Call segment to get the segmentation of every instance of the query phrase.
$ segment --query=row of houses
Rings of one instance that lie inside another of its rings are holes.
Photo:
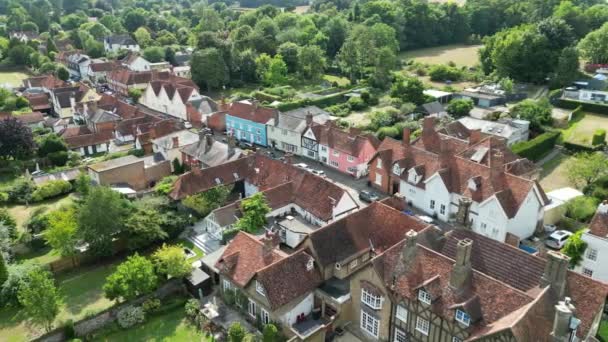
[[[277,323],[288,338],[297,341],[321,341],[333,337],[350,341],[551,341],[583,340],[596,335],[608,289],[607,285],[569,270],[568,257],[552,251],[542,259],[464,227],[445,232],[408,214],[407,196],[396,196],[360,209],[353,207],[338,215],[332,214],[340,188],[331,189],[332,183],[285,163],[257,154],[235,161],[204,169],[195,169],[179,178],[171,195],[175,200],[222,185],[231,184],[248,196],[262,191],[272,211],[267,218],[266,233],[258,236],[241,232],[223,248],[201,260],[206,270],[218,273],[220,293],[243,312],[244,318],[258,324]],[[240,216],[240,203],[236,202],[216,210],[205,219],[205,229],[213,232],[230,227]],[[326,220],[308,221],[303,213],[314,214],[319,219],[325,211]],[[343,199],[349,199],[348,192],[342,192]]]

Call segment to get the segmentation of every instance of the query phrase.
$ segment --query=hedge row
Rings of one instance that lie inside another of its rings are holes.
[[[308,106],[316,106],[321,108],[345,102],[349,99],[343,96],[353,91],[351,90],[347,90],[315,99],[304,99],[288,102],[282,103],[276,106],[277,109],[281,111],[287,111]]]
[[[281,99],[281,97],[260,91],[256,91],[252,94],[254,98],[260,101],[265,101],[269,102],[280,101]]]
[[[548,132],[542,134],[531,140],[517,143],[512,146],[512,151],[520,156],[528,159],[533,161],[537,161],[544,157],[547,153],[553,149],[560,134],[559,132]]]
[[[567,109],[575,109],[580,106],[582,110],[595,113],[604,114],[608,114],[608,105],[599,104],[597,103],[585,102],[569,99],[560,98],[556,106]]]
[[[591,146],[591,145],[578,144],[573,142],[567,141],[566,140],[563,144],[564,147],[569,150],[575,152],[593,152],[601,150],[604,146],[604,145]]]
[[[65,194],[72,190],[72,185],[68,181],[62,180],[53,180],[45,183],[38,187],[32,194],[32,202],[38,202],[50,198]]]

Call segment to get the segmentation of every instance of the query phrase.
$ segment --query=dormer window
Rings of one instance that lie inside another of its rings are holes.
[[[306,266],[307,271],[311,271],[312,270],[314,266],[314,262],[312,258],[310,258],[307,263]]]
[[[470,324],[470,316],[465,312],[459,309],[457,310],[456,311],[455,320],[460,323],[466,326],[469,326]]]
[[[411,184],[416,184],[419,182],[420,178],[414,169],[410,169],[408,173],[408,182],[413,183]]]
[[[477,184],[474,178],[470,178],[468,181],[468,188],[473,191],[477,191]]]
[[[260,282],[256,280],[256,292],[261,295],[264,296],[265,296],[265,291],[263,286]]]
[[[418,293],[418,299],[423,303],[427,304],[431,304],[432,298],[430,294],[423,289],[420,289]]]
[[[393,167],[393,174],[399,176],[401,173],[401,168],[398,164],[394,164]]]

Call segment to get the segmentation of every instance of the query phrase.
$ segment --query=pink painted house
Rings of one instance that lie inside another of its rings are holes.
[[[368,134],[362,134],[360,130],[352,128],[348,131],[342,130],[333,123],[329,121],[323,125],[313,123],[303,132],[302,141],[303,155],[321,162],[337,169],[344,173],[353,175],[356,179],[367,175],[368,171],[367,164],[374,155],[380,143],[380,142],[375,136]],[[310,153],[306,152],[307,149],[311,149]]]

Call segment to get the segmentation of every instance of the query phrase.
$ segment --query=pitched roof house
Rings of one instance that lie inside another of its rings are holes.
[[[201,100],[201,96],[197,85],[191,80],[169,74],[167,78],[152,80],[147,86],[142,96],[140,97],[139,102],[147,107],[172,116],[182,120],[191,121],[189,110],[197,110],[194,106],[193,101]]]
[[[79,153],[83,156],[87,156],[103,152],[108,152],[109,150],[110,144],[113,139],[113,132],[108,130],[97,132],[91,132],[87,126],[78,126],[76,127],[69,127],[62,132],[61,134],[69,149]]]
[[[195,167],[204,168],[220,165],[226,162],[235,160],[239,158],[243,155],[243,151],[235,146],[235,142],[232,138],[226,143],[215,140],[213,136],[209,134],[205,134],[201,131],[199,134],[199,140],[195,143],[181,147],[182,158],[183,162],[191,168]]]
[[[133,52],[129,52],[124,58],[120,60],[120,64],[128,69],[132,71],[151,71],[151,63],[138,53]]]
[[[34,88],[38,88],[42,89],[45,93],[50,93],[53,89],[68,86],[68,83],[59,79],[52,74],[47,74],[49,75],[36,76],[28,78],[23,81],[23,86],[27,89]]]
[[[79,83],[78,85],[53,89],[51,95],[51,99],[53,103],[53,111],[61,118],[71,118],[77,113],[77,109],[86,105],[87,104],[96,103],[101,97],[95,90],[88,87],[84,83]]]
[[[425,118],[422,137],[410,143],[409,130],[404,130],[404,140],[401,144],[389,138],[380,147],[378,152],[370,161],[370,171],[369,180],[375,186],[387,192],[400,192],[410,204],[443,221],[452,221],[471,227],[474,231],[504,242],[508,233],[522,239],[531,236],[542,222],[544,206],[548,204],[548,200],[544,192],[536,180],[530,177],[534,175],[534,165],[527,160],[519,158],[507,148],[505,141],[492,136],[487,136],[478,131],[470,131],[460,124],[452,124],[440,130],[436,130],[434,118]]]
[[[608,259],[608,201],[604,200],[599,206],[589,226],[582,235],[582,239],[587,245],[581,262],[575,267],[575,271],[599,281],[608,282],[608,270],[603,266]]]
[[[104,38],[104,48],[105,52],[110,52],[115,53],[121,50],[127,50],[137,52],[141,49],[140,48],[136,41],[128,34],[123,34],[119,35],[108,36]]]
[[[257,102],[239,101],[231,104],[225,117],[226,127],[228,134],[232,135],[239,140],[262,146],[268,146],[266,124],[278,113],[278,109],[261,107]]]
[[[282,151],[289,152],[298,155],[303,155],[303,149],[301,148],[302,134],[312,123],[323,124],[331,118],[329,113],[315,106],[309,106],[281,113],[275,112],[274,116],[268,121],[267,128],[267,132],[270,145]]]
[[[347,131],[343,130],[331,121],[327,121],[321,125],[312,122],[304,132],[302,136],[302,155],[320,162],[335,168],[344,173],[352,175],[356,178],[367,175],[368,171],[367,164],[376,152],[380,142],[376,137],[370,134],[364,134],[358,129],[352,128]]]

